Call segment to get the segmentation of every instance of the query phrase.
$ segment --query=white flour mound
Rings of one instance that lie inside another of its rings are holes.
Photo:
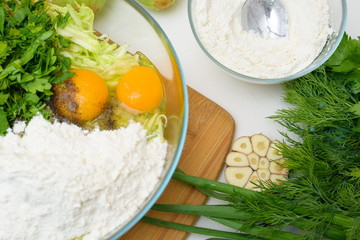
[[[329,26],[329,8],[326,0],[284,0],[282,1],[287,11],[289,23],[289,32],[287,37],[279,38],[271,38],[267,36],[262,37],[253,33],[246,32],[241,26],[241,10],[245,0],[197,0],[194,11],[195,25],[200,40],[209,53],[216,59],[225,66],[233,70],[246,75],[262,78],[279,78],[288,76],[302,70],[312,63],[314,59],[318,56],[325,44],[328,37],[333,31]]]
[[[71,239],[82,236],[84,240],[100,238],[128,220],[145,200],[158,182],[163,168],[167,145],[158,139],[146,140],[146,132],[138,123],[131,123],[127,128],[111,131],[98,131],[87,132],[76,126],[58,122],[51,124],[40,116],[32,118],[22,138],[10,131],[5,137],[0,137],[0,239]],[[13,129],[23,128],[23,122]]]

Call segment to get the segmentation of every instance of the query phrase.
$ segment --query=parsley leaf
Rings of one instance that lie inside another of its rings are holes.
[[[334,53],[325,64],[328,67],[334,72],[347,73],[360,68],[360,41],[355,39],[352,39],[345,33],[343,38],[340,44],[337,49]]]
[[[360,102],[359,102],[355,104],[349,109],[349,110],[355,114],[360,116]]]

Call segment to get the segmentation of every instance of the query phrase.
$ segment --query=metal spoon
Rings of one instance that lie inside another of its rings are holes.
[[[242,8],[241,18],[242,26],[245,31],[251,31],[263,37],[268,35],[270,37],[286,37],[288,34],[288,18],[286,10],[281,1],[282,0],[246,0]]]

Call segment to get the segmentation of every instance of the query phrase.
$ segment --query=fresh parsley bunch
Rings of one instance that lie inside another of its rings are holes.
[[[58,17],[54,19],[47,15],[47,10],[43,0],[32,3],[31,0],[16,0],[12,1],[4,0],[0,0],[0,134],[5,135],[7,130],[15,119],[28,120],[39,112],[46,116],[48,112],[45,110],[46,104],[45,102],[50,100],[52,84],[60,82],[73,75],[68,70],[71,64],[71,60],[59,54],[60,50],[68,45],[61,36],[57,35],[55,29],[54,24],[65,25],[67,19]]]

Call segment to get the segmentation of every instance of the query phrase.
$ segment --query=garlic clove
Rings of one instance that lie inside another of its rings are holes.
[[[247,155],[244,154],[239,152],[231,152],[226,156],[226,160],[225,161],[228,166],[238,167],[242,167],[249,166],[249,163]]]
[[[242,187],[246,186],[245,185],[248,181],[253,171],[250,167],[227,167],[225,170],[225,177],[228,183],[237,186]]]
[[[288,170],[287,169],[282,167],[281,164],[285,163],[283,159],[279,159],[281,160],[271,161],[270,164],[269,169],[272,174],[279,174],[286,175]]]
[[[245,186],[244,187],[244,188],[252,190],[256,190],[259,191],[260,189],[254,184],[257,184],[259,179],[258,174],[256,171],[254,171],[249,178],[249,179]]]
[[[250,166],[253,170],[257,170],[259,165],[259,161],[260,157],[255,153],[254,152],[249,154],[248,155],[248,159]]]
[[[264,168],[264,169],[261,168],[257,170],[257,174],[258,174],[260,180],[265,181],[270,179],[270,176],[271,174],[268,168]]]
[[[250,140],[251,140],[252,147],[254,152],[258,154],[261,157],[265,157],[268,151],[270,145],[270,141],[268,137],[267,137],[262,134],[256,134],[252,136],[251,136]]]
[[[277,184],[281,184],[282,181],[286,181],[287,179],[285,175],[277,174],[271,174],[270,179],[272,181]]]
[[[278,147],[275,145],[279,143],[279,141],[275,141],[271,143],[268,151],[266,157],[271,161],[277,160],[281,158],[282,158],[282,156],[280,152],[279,151]]]
[[[259,160],[259,164],[258,168],[264,168],[268,169],[270,165],[270,160],[269,162],[268,158],[264,157],[261,157]]]
[[[235,140],[232,146],[232,150],[235,151],[240,152],[246,154],[248,154],[252,152],[253,151],[252,148],[250,140],[251,139],[247,136],[243,136]]]

